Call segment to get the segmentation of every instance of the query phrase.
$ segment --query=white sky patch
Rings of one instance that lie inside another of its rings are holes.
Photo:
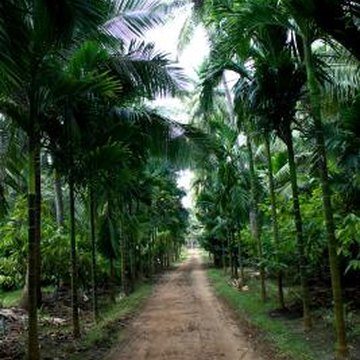
[[[206,33],[204,28],[200,26],[197,27],[190,41],[181,54],[178,53],[177,49],[180,33],[186,19],[189,14],[181,11],[178,16],[164,25],[152,30],[147,33],[146,40],[156,43],[156,49],[168,54],[168,58],[176,62],[176,65],[183,69],[184,73],[189,79],[189,89],[193,88],[190,82],[198,80],[197,71],[199,67],[209,52],[209,45],[207,41]],[[181,123],[189,123],[189,114],[182,101],[177,98],[165,97],[160,97],[151,103],[155,108],[162,109],[164,114],[172,119]]]
[[[205,29],[200,26],[196,28],[188,45],[184,49],[180,55],[177,50],[181,30],[187,18],[190,14],[191,8],[181,11],[164,25],[152,30],[147,33],[146,40],[150,42],[154,42],[158,50],[168,54],[168,58],[176,62],[179,67],[183,68],[185,74],[192,80],[197,82],[198,78],[197,73],[198,69],[208,54],[209,48]],[[189,111],[185,107],[184,103],[180,99],[167,97],[168,98],[159,98],[152,102],[153,107],[160,109],[162,113],[172,119],[181,123],[189,123]],[[186,169],[178,172],[178,187],[185,191],[187,195],[181,200],[185,208],[193,208],[193,198],[191,190],[191,186],[195,175],[193,171]]]
[[[241,132],[238,136],[237,140],[237,144],[238,146],[242,146],[246,144],[246,136],[242,133]]]
[[[156,48],[168,54],[170,59],[178,62],[178,65],[183,68],[186,75],[193,79],[197,79],[197,70],[200,65],[209,52],[209,46],[205,30],[202,26],[198,26],[195,30],[189,43],[181,54],[177,53],[178,42],[181,30],[186,20],[189,15],[189,11],[179,11],[179,13],[173,20],[169,20],[167,23],[148,32],[146,38],[147,40],[156,44]]]
[[[194,179],[195,175],[194,172],[189,169],[185,169],[178,172],[177,184],[179,188],[185,191],[186,191],[186,196],[182,198],[182,203],[185,208],[192,208],[193,206],[193,198],[191,190],[192,183]]]

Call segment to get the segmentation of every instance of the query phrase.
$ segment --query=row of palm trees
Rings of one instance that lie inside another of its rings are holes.
[[[160,174],[146,177],[151,183],[141,182],[149,168],[150,156],[165,156],[179,159],[185,157],[176,150],[189,132],[179,130],[179,126],[164,118],[146,107],[144,100],[167,94],[175,94],[184,84],[185,80],[180,70],[162,54],[156,51],[153,44],[148,44],[139,38],[148,29],[163,22],[166,9],[158,2],[136,1],[84,0],[51,2],[39,0],[3,0],[0,5],[0,112],[4,123],[8,124],[26,140],[17,150],[27,152],[28,244],[27,278],[24,297],[29,314],[27,358],[40,359],[38,339],[37,309],[41,299],[41,251],[43,158],[54,168],[56,206],[58,223],[62,226],[65,218],[62,196],[61,181],[65,180],[69,193],[69,229],[71,249],[71,278],[74,338],[80,336],[78,300],[77,214],[77,194],[83,194],[89,206],[92,270],[95,318],[99,315],[96,299],[96,237],[98,233],[110,240],[111,246],[105,244],[102,249],[113,261],[120,246],[123,284],[128,277],[127,270],[134,265],[135,259],[128,257],[132,264],[126,264],[125,247],[134,249],[128,254],[135,254],[134,231],[131,226],[136,227],[135,215],[142,214],[151,225],[150,243],[144,242],[142,249],[148,248],[151,263],[162,252],[162,261],[168,264],[173,254],[178,254],[186,216],[180,206],[180,194],[169,189],[175,186],[174,170],[169,169]],[[116,245],[116,239],[125,238],[124,234],[117,234],[120,226],[128,235],[128,240]],[[173,206],[172,213],[162,214],[161,202],[166,206]],[[96,214],[102,212],[100,221]]]
[[[283,142],[287,150],[289,177],[291,187],[294,222],[296,230],[296,241],[302,291],[304,325],[308,330],[311,326],[310,303],[307,267],[307,257],[303,218],[300,204],[297,163],[294,147],[294,128],[310,133],[308,143],[315,157],[316,169],[322,196],[325,231],[328,246],[329,262],[333,295],[338,358],[346,357],[348,352],[346,340],[340,269],[337,253],[340,245],[336,235],[328,167],[328,153],[324,126],[326,110],[324,98],[336,106],[336,112],[340,113],[339,103],[350,105],[358,98],[358,62],[356,44],[346,39],[348,35],[358,36],[359,2],[329,1],[303,1],[299,0],[277,1],[267,1],[253,0],[226,2],[220,0],[212,3],[204,2],[202,9],[203,22],[211,35],[212,50],[204,71],[201,101],[205,120],[211,119],[214,106],[214,88],[220,84],[226,70],[236,73],[238,78],[233,88],[233,111],[238,119],[235,127],[231,111],[227,116],[229,125],[236,133],[243,132],[247,136],[248,170],[250,195],[249,200],[250,220],[254,239],[258,248],[258,256],[262,257],[261,221],[260,200],[254,161],[253,141],[257,138],[261,138],[266,150],[269,193],[272,211],[271,216],[275,244],[279,243],[278,219],[271,149],[271,139],[275,136]],[[231,196],[226,184],[242,186],[237,180],[223,179],[222,170],[218,169],[216,176],[224,188],[224,196]],[[282,271],[277,271],[280,305],[284,306],[282,290]],[[262,282],[262,298],[266,298],[264,265],[260,262],[260,271]],[[222,217],[231,219],[231,208],[224,212],[222,200],[218,199]],[[345,80],[350,72],[352,81],[345,83],[351,94],[342,98]],[[223,154],[222,158],[228,171],[233,165],[227,164],[232,156]],[[331,9],[323,18],[323,8]],[[238,147],[234,140],[231,146]]]

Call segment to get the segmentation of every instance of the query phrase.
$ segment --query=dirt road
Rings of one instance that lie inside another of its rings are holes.
[[[205,270],[201,264],[200,256],[197,250],[192,250],[189,259],[176,270],[168,272],[157,286],[155,292],[149,300],[143,311],[130,326],[125,341],[106,359],[111,360],[211,360],[217,359],[228,360],[261,360],[261,357],[252,350],[245,336],[241,331],[228,311],[217,299],[209,285]]]

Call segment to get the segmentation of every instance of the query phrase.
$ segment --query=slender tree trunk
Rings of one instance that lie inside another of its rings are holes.
[[[225,274],[226,272],[226,264],[225,247],[224,240],[221,240],[221,247],[222,253],[221,257],[222,263],[222,267]]]
[[[251,211],[253,214],[251,222],[253,226],[253,235],[257,244],[258,256],[260,263],[260,270],[261,292],[261,299],[266,302],[266,294],[265,273],[265,269],[263,263],[263,256],[261,236],[260,226],[259,221],[258,198],[258,194],[256,182],[256,176],[253,155],[251,140],[247,133],[247,146],[248,152],[250,173],[251,193]]]
[[[238,279],[238,266],[236,250],[235,239],[234,233],[232,231],[231,235],[231,239],[232,249],[231,253],[232,255],[233,273],[233,277],[236,279]]]
[[[241,236],[239,231],[238,240],[238,259],[240,274],[240,276],[242,284],[243,286],[245,283],[245,279],[244,266],[242,257],[241,242]]]
[[[79,309],[78,296],[78,286],[77,265],[76,244],[75,221],[75,205],[74,182],[71,174],[70,176],[69,185],[70,209],[70,235],[71,257],[71,279],[72,301],[72,313],[73,331],[73,335],[75,339],[80,337]]]
[[[303,312],[304,328],[307,330],[311,328],[312,324],[310,310],[310,298],[307,274],[307,265],[303,235],[303,229],[299,198],[298,190],[296,169],[292,135],[290,127],[285,134],[286,140],[285,142],[287,147],[290,172],[290,176],[293,199],[293,206],[297,245],[300,273],[303,301]]]
[[[152,229],[150,232],[149,255],[149,269],[150,277],[152,278],[154,274],[154,264],[153,247],[154,233]]]
[[[129,265],[128,270],[129,268],[129,293],[131,293],[134,291],[135,285],[135,270],[134,251],[134,245],[133,247],[134,240],[131,235],[130,241],[128,241],[128,245]]]
[[[39,261],[38,256],[39,253],[38,248],[38,239],[39,230],[37,229],[38,223],[38,213],[41,209],[37,209],[37,196],[36,192],[39,188],[37,180],[38,154],[40,146],[39,142],[40,140],[36,130],[33,130],[29,135],[29,173],[28,196],[28,269],[27,273],[28,277],[27,281],[28,287],[28,349],[27,358],[30,360],[40,360],[40,355],[38,337],[37,310],[38,283],[39,279],[37,270]]]
[[[40,150],[40,136],[38,135],[37,145],[35,155],[35,175],[36,197],[36,227],[35,225],[36,232],[35,236],[36,236],[36,255],[37,261],[36,260],[37,293],[37,307],[40,308],[42,302],[41,281],[41,261],[42,263],[41,254],[41,173]]]
[[[97,291],[97,283],[96,260],[96,234],[95,211],[95,201],[93,192],[92,185],[90,185],[89,190],[90,215],[90,229],[91,241],[92,271],[92,297],[93,313],[95,321],[97,322],[99,318],[98,306]]]
[[[265,142],[266,152],[268,164],[269,188],[270,192],[271,208],[272,219],[273,235],[274,242],[277,253],[277,257],[276,259],[279,263],[279,255],[278,255],[280,248],[280,243],[278,227],[277,212],[277,208],[275,190],[273,175],[273,169],[271,155],[270,143],[269,134],[265,134]],[[283,274],[281,270],[277,270],[278,295],[279,308],[285,308],[284,296],[283,289]]]
[[[348,353],[342,294],[341,277],[337,252],[337,240],[335,234],[335,226],[331,201],[331,192],[328,177],[327,158],[325,142],[322,124],[321,105],[321,96],[320,87],[315,75],[314,61],[312,56],[311,43],[305,35],[303,38],[305,58],[305,63],[307,71],[307,79],[311,109],[311,114],[313,118],[314,122],[317,151],[319,156],[318,163],[322,192],[323,205],[327,236],[330,269],[331,275],[332,289],[334,302],[335,324],[335,328],[337,337],[336,352],[337,358],[342,359],[347,357]]]
[[[128,287],[127,268],[127,263],[126,244],[126,237],[124,233],[122,231],[122,235],[120,240],[120,244],[121,270],[121,280],[122,290],[125,295],[128,295]]]
[[[19,302],[19,306],[23,309],[28,311],[29,309],[29,258],[27,264],[26,268],[25,281],[25,282],[24,286],[22,290],[21,298]]]
[[[110,285],[111,287],[110,296],[112,303],[115,303],[116,301],[115,283],[115,260],[116,259],[112,258],[110,260]]]
[[[56,219],[58,228],[60,228],[64,227],[64,213],[63,198],[63,194],[61,184],[61,178],[59,173],[55,168],[53,172],[54,182],[55,203],[56,215]]]
[[[228,264],[230,271],[230,275],[232,278],[233,274],[233,268],[232,259],[232,255],[231,246],[232,248],[230,233],[228,232],[227,236],[227,240],[228,256],[228,260],[229,264]]]

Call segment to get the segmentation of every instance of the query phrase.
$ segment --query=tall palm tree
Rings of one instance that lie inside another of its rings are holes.
[[[48,96],[55,82],[52,72],[57,72],[56,61],[64,58],[64,49],[75,47],[75,43],[84,38],[100,38],[108,43],[111,38],[130,37],[162,21],[160,16],[152,10],[159,8],[158,3],[132,2],[99,1],[91,4],[81,0],[70,2],[52,3],[33,0],[24,0],[20,1],[6,0],[0,4],[0,46],[1,50],[0,67],[2,71],[1,82],[1,112],[11,114],[11,118],[26,131],[29,137],[29,152],[30,156],[29,169],[29,277],[29,357],[36,360],[39,356],[37,341],[36,309],[37,299],[36,289],[39,282],[40,206],[40,173],[39,160],[40,143],[43,132],[49,130],[47,122],[51,116],[52,97]]]
[[[0,10],[0,44],[1,54],[0,58],[1,78],[1,112],[11,114],[12,120],[25,130],[29,139],[29,183],[28,187],[29,211],[29,305],[29,330],[28,353],[29,359],[39,359],[39,353],[37,339],[37,301],[40,276],[40,203],[41,199],[40,168],[39,157],[41,136],[44,123],[44,111],[49,104],[46,90],[49,85],[49,72],[51,68],[51,63],[58,51],[70,44],[78,31],[93,34],[108,15],[111,9],[107,0],[89,4],[85,1],[55,3],[27,0],[16,1],[10,0],[1,1]]]
[[[318,160],[317,159],[321,185],[324,215],[327,235],[330,268],[333,296],[334,301],[335,325],[337,336],[336,353],[338,358],[345,358],[348,354],[346,335],[344,307],[342,297],[341,277],[337,252],[337,241],[335,233],[335,225],[332,205],[327,162],[327,153],[323,128],[321,93],[321,89],[317,73],[315,60],[312,49],[312,42],[316,39],[313,27],[306,21],[298,17],[296,10],[292,12],[299,26],[304,52],[304,63],[306,68],[308,93],[310,104],[310,113],[313,119]],[[359,37],[360,32],[356,32]]]
[[[271,206],[271,212],[273,232],[273,236],[277,254],[280,249],[280,239],[278,223],[277,205],[274,180],[272,159],[271,152],[271,146],[270,135],[266,133],[264,137],[265,137],[265,146],[266,152],[267,164],[269,183],[269,187]],[[283,286],[283,274],[280,268],[277,273],[278,291],[278,299],[280,308],[285,309],[285,304]]]
[[[346,47],[359,58],[359,48],[354,40],[359,38],[359,30],[356,24],[359,18],[358,5],[356,1],[346,6],[344,1],[327,1],[323,2],[311,1],[305,4],[301,1],[289,0],[285,4],[288,15],[293,18],[297,27],[296,31],[301,38],[303,50],[303,59],[306,70],[308,94],[310,105],[310,113],[312,117],[318,158],[317,162],[320,176],[324,214],[328,244],[329,260],[334,303],[335,327],[337,336],[336,355],[339,359],[347,356],[348,352],[346,337],[343,302],[342,297],[341,277],[337,252],[337,240],[335,234],[335,226],[331,198],[327,160],[327,153],[323,128],[321,89],[318,70],[316,66],[316,60],[312,47],[313,42],[317,39],[319,29],[332,36]],[[325,6],[329,11],[325,17],[319,17],[320,7],[323,11]],[[344,17],[349,17],[348,22]],[[346,37],[351,34],[351,38]]]
[[[303,229],[298,190],[295,157],[293,147],[293,141],[291,125],[294,120],[296,104],[300,98],[305,80],[304,70],[292,60],[291,50],[286,43],[286,33],[277,27],[270,26],[268,29],[261,29],[257,37],[264,53],[259,56],[255,62],[254,86],[259,90],[256,96],[255,92],[255,107],[270,128],[276,131],[277,135],[283,140],[287,147],[291,182],[293,197],[294,217],[296,228],[299,262],[303,294],[304,322],[305,329],[311,326],[309,299],[309,291],[307,283],[306,266],[306,260],[303,235]],[[290,84],[286,79],[292,79]],[[272,42],[268,41],[272,38]]]
[[[311,105],[311,111],[314,122],[317,145],[319,156],[319,170],[323,191],[324,211],[327,228],[329,251],[336,319],[336,325],[338,341],[337,352],[338,357],[346,356],[346,342],[344,333],[343,308],[341,298],[340,276],[336,256],[336,242],[333,223],[329,187],[327,179],[326,156],[323,134],[321,127],[321,104],[319,94],[319,69],[315,67],[311,44],[314,40],[313,23],[321,23],[319,10],[324,3],[315,1],[287,1],[280,3],[270,2],[265,5],[262,1],[250,0],[243,3],[241,7],[235,10],[236,15],[229,22],[233,35],[242,31],[236,24],[242,18],[241,28],[253,33],[262,31],[264,27],[272,26],[286,32],[291,28],[290,37],[296,41],[291,55],[298,57],[305,65]],[[354,48],[351,44],[352,40],[344,42],[343,33],[358,32],[354,23],[358,15],[356,11],[356,1],[347,8],[342,1],[327,1],[324,6],[329,6],[330,2],[334,7],[325,18],[337,24],[334,29],[339,32],[335,37],[344,43],[355,55]],[[351,17],[348,32],[344,30],[345,12]],[[228,7],[218,7],[223,16],[228,11]],[[318,20],[313,20],[316,14]],[[355,33],[353,38],[358,37]],[[340,15],[339,20],[335,19]],[[285,3],[286,7],[281,7]]]
[[[218,4],[212,13],[212,19],[214,26],[221,22],[220,33],[217,46],[217,58],[224,58],[222,67],[237,71],[241,77],[237,85],[235,100],[238,104],[249,103],[253,112],[257,114],[253,121],[260,117],[261,121],[267,125],[262,128],[275,130],[288,147],[289,161],[292,182],[293,195],[294,217],[296,228],[299,262],[303,292],[304,316],[304,324],[306,328],[311,326],[309,307],[309,292],[306,277],[306,263],[301,216],[296,176],[291,125],[294,119],[296,104],[302,94],[305,78],[304,68],[292,57],[293,49],[292,43],[288,42],[287,30],[272,22],[256,27],[257,23],[242,7],[234,9]],[[266,13],[262,5],[253,1],[257,5],[256,9],[262,14]],[[234,64],[234,58],[240,60],[239,64]],[[285,79],[292,79],[291,84]],[[212,71],[213,76],[217,71]],[[236,13],[237,17],[231,16]]]

